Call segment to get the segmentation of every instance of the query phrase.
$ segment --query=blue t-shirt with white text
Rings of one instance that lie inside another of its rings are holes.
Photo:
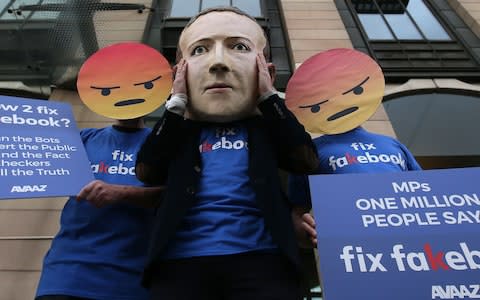
[[[409,150],[401,143],[397,140],[388,136],[372,133],[367,131],[360,126],[350,131],[344,133],[332,135],[323,135],[313,140],[316,145],[319,157],[319,165],[315,174],[332,174],[393,172],[413,170],[421,170],[421,168]],[[290,175],[288,185],[288,195],[291,203],[296,204],[303,205],[310,202],[310,190],[307,176]]]
[[[53,240],[50,248],[45,257],[42,272],[37,291],[37,296],[48,295],[64,295],[103,300],[137,300],[148,299],[148,291],[141,286],[141,275],[146,262],[147,248],[153,214],[153,210],[126,204],[116,204],[98,208],[85,201],[76,201],[73,196],[66,203],[61,215],[60,230]],[[99,129],[85,129],[80,133],[88,155],[95,178],[114,184],[142,186],[141,182],[137,180],[134,172],[136,155],[143,141],[149,133],[151,129],[140,129],[133,132],[120,130],[113,127]]]
[[[168,245],[166,252],[163,256],[164,259],[185,258],[191,257],[234,254],[252,251],[271,251],[277,248],[266,228],[261,210],[258,208],[248,174],[248,163],[249,157],[248,134],[246,128],[236,123],[229,126],[211,126],[203,129],[199,143],[199,149],[202,165],[202,169],[196,198],[197,202],[191,207],[182,221],[181,225],[175,236]]]

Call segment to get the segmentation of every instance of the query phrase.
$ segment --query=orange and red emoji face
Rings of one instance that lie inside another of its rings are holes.
[[[171,91],[172,83],[172,71],[168,62],[157,50],[140,43],[129,42],[117,44],[103,48],[88,58],[80,69],[77,82],[77,88],[81,99],[87,107],[98,114],[115,119],[131,119],[143,116],[154,111],[164,103]]]
[[[385,82],[381,68],[374,60],[364,53],[350,49],[333,49],[313,56],[305,61],[296,71],[288,83],[286,90],[286,105],[292,111],[307,130],[313,133],[334,134],[343,133],[361,125],[374,114],[381,102],[384,94]]]

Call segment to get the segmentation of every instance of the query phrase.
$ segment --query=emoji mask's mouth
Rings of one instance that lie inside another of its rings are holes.
[[[329,121],[333,121],[337,119],[347,115],[356,111],[360,108],[358,107],[350,107],[352,108],[348,108],[329,117],[328,118],[327,120]]]
[[[145,99],[130,99],[128,100],[120,101],[114,104],[114,106],[125,106],[132,105],[145,102]]]

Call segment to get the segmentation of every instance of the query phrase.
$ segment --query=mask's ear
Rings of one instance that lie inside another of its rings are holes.
[[[271,78],[271,79],[272,86],[275,80],[276,74],[276,68],[274,64],[272,63],[267,63],[269,73]]]

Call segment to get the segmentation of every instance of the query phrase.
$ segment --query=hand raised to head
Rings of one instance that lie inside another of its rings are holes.
[[[173,95],[178,94],[187,94],[187,64],[186,60],[182,58],[174,67],[173,69],[175,76],[173,83],[173,92],[172,90]]]
[[[265,94],[274,92],[273,83],[273,79],[270,74],[269,69],[270,68],[274,68],[274,65],[271,63],[267,63],[265,57],[262,53],[258,53],[256,58],[258,71],[258,85],[259,91],[258,91],[260,96]]]

